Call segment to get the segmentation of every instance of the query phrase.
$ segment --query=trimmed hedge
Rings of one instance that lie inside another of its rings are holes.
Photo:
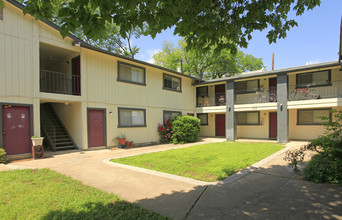
[[[313,182],[320,183],[330,183],[342,185],[342,160],[340,159],[332,160],[328,158],[321,154],[317,154],[308,163],[304,169],[304,173],[305,179]]]
[[[172,132],[173,130],[172,138],[172,142],[176,144],[180,144],[197,141],[199,137],[200,133],[200,121],[199,119],[192,116],[177,116],[172,122]]]
[[[6,155],[6,151],[2,148],[0,148],[0,163],[6,164],[7,162]]]

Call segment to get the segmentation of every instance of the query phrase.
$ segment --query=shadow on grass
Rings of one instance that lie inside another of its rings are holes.
[[[140,205],[156,211],[170,217],[177,219],[284,219],[337,219],[342,218],[342,187],[337,185],[319,184],[314,183],[303,180],[302,176],[295,173],[287,166],[275,165],[269,168],[254,168],[254,172],[249,173],[231,182],[227,181],[224,183],[220,182],[215,185],[201,186],[195,186],[190,192],[174,191],[170,194],[163,194],[152,199],[143,199],[136,202]]]
[[[118,201],[114,203],[109,203],[105,205],[102,203],[88,203],[80,207],[81,211],[75,211],[70,209],[62,210],[57,210],[51,211],[46,215],[40,218],[44,220],[57,219],[102,219],[100,220],[107,219],[125,219],[129,220],[134,219],[169,219],[166,217],[164,217],[149,210],[144,209],[134,204],[128,202],[122,201]]]

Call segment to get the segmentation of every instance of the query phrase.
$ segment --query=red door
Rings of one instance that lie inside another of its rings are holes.
[[[269,81],[269,86],[270,102],[276,102],[277,100],[277,78],[270,78]]]
[[[225,129],[226,131],[225,126],[226,122],[225,118],[225,114],[216,114],[215,118],[216,136],[225,136]]]
[[[80,95],[81,93],[81,83],[80,79],[81,75],[80,68],[80,56],[79,56],[72,59],[72,90],[73,88],[72,94],[75,95]]]
[[[100,146],[105,146],[105,121],[104,110],[88,110],[88,133],[89,147]]]
[[[269,138],[272,139],[276,139],[277,137],[277,113],[275,112],[270,112],[269,115],[270,120],[269,125]]]
[[[225,86],[224,84],[222,85],[215,85],[215,100],[216,106],[225,105]]]
[[[30,135],[31,131],[30,126],[30,107],[22,106],[12,106],[8,105],[2,107],[2,117],[3,139],[3,145],[8,155],[16,154],[31,153],[31,142]]]

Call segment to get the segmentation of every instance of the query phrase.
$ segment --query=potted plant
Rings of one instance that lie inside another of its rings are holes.
[[[126,141],[126,147],[128,148],[132,148],[133,146],[133,141]]]
[[[44,137],[33,136],[31,137],[32,143],[32,145],[35,146],[39,146],[43,145],[43,141]]]
[[[121,135],[116,136],[116,138],[118,141],[120,145],[124,145],[126,142],[126,135],[122,133],[119,134]]]

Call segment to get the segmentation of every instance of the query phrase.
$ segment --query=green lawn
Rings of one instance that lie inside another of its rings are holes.
[[[92,187],[84,185],[80,182],[66,176],[47,169],[41,170],[22,170],[6,171],[0,172],[0,219],[102,219],[166,219],[165,217],[140,207],[135,204],[124,201],[112,194],[107,193]]]
[[[114,162],[150,169],[163,172],[192,178],[205,181],[214,181],[221,180],[231,175],[280,150],[284,148],[282,145],[269,143],[249,143],[225,142],[223,143],[215,143],[192,146],[186,148],[176,149],[153,153],[146,154],[135,156],[116,159],[111,161]]]

